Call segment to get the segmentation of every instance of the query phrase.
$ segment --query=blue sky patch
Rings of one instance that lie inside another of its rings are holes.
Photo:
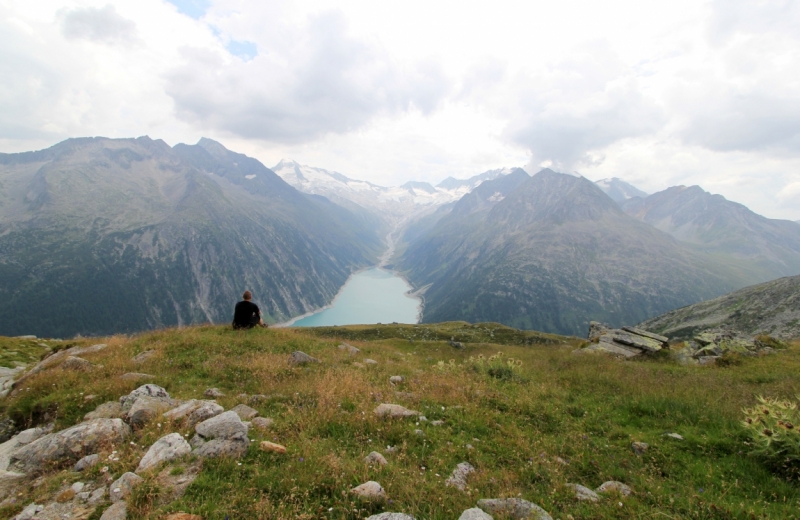
[[[166,0],[170,3],[176,6],[179,12],[195,19],[201,18],[207,11],[210,5],[210,0]]]
[[[232,54],[241,58],[245,61],[250,61],[258,55],[257,47],[255,43],[245,40],[241,41],[231,40],[226,45],[227,50]]]

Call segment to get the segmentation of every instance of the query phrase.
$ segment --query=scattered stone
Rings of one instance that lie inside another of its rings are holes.
[[[427,417],[423,415],[419,415],[421,416],[418,416],[418,421],[421,422],[427,422]]]
[[[431,425],[436,426],[440,426],[444,425],[444,421],[442,420],[435,420],[431,422]]]
[[[188,487],[192,484],[199,474],[203,464],[199,460],[181,468],[183,472],[175,472],[175,466],[167,466],[160,472],[156,478],[156,483],[161,491],[159,495],[159,503],[163,505],[173,502],[181,498],[185,493]]]
[[[105,498],[107,491],[107,487],[103,486],[92,492],[87,502],[90,505],[95,505],[101,503]]]
[[[252,396],[251,396],[248,401],[250,405],[254,404],[258,404],[262,402],[268,401],[270,398],[269,396],[262,394],[257,394]]]
[[[637,442],[639,441],[631,443],[631,447],[635,454],[639,456],[643,455],[647,450],[649,448],[649,444],[642,442]]]
[[[30,340],[36,340],[37,338],[37,336],[33,335],[19,335],[21,336],[16,336],[15,339]]]
[[[701,365],[715,365],[721,356],[702,356],[697,358],[698,363]]]
[[[214,388],[210,388],[205,391],[204,394],[205,397],[217,398],[225,396],[225,394],[217,388],[215,386]]]
[[[107,509],[105,511],[100,518],[100,520],[125,520],[127,517],[127,503],[124,501],[120,501],[113,504]]]
[[[163,414],[167,419],[178,420],[185,419],[186,427],[192,427],[201,422],[216,416],[224,412],[224,408],[213,401],[197,400],[191,400]]]
[[[89,394],[84,396],[84,402],[88,402],[94,400],[97,396],[93,394]]]
[[[11,462],[11,456],[22,447],[27,445],[47,434],[52,430],[52,424],[47,427],[41,428],[42,427],[25,430],[11,437],[7,441],[0,445],[0,471],[7,470]],[[5,479],[14,479],[14,473],[3,474]]]
[[[175,459],[190,453],[191,449],[190,445],[186,441],[180,433],[170,433],[157,441],[149,448],[137,467],[136,472],[146,471],[155,467],[166,461]]]
[[[167,391],[163,388],[154,384],[145,384],[132,391],[132,392],[125,396],[121,396],[119,400],[122,406],[123,411],[127,412],[131,408],[138,398],[143,397],[164,398],[169,400],[170,397]]]
[[[90,371],[94,368],[94,364],[87,360],[78,357],[72,356],[68,356],[66,360],[61,364],[62,369],[67,370],[82,372]]]
[[[357,362],[353,362],[352,365],[358,368],[366,368],[366,367],[363,363]]]
[[[107,402],[100,405],[93,411],[88,413],[84,416],[84,420],[90,420],[104,418],[118,418],[122,417],[124,413],[121,404],[118,402]]]
[[[378,363],[378,362],[372,359],[368,358],[366,359],[364,359],[364,364],[367,365],[377,365]]]
[[[447,342],[453,348],[461,350],[465,349],[464,343],[451,340]]]
[[[399,384],[404,382],[404,377],[402,376],[391,376],[389,380],[391,384]]]
[[[560,457],[556,456],[557,457],[554,457],[555,462],[563,466],[568,466],[569,464],[570,463],[566,460]]]
[[[626,358],[638,356],[644,353],[654,353],[659,351],[663,348],[668,348],[668,338],[634,327],[624,327],[620,329],[612,329],[602,323],[590,322],[588,338],[591,343],[583,351],[602,351]]]
[[[56,352],[51,354],[37,364],[32,369],[17,380],[14,385],[16,388],[31,377],[52,366],[54,366],[67,358],[71,356],[79,356],[83,354],[97,352],[107,347],[107,344],[98,344],[87,347],[74,347]]]
[[[366,463],[371,465],[374,464],[384,465],[384,466],[388,464],[388,462],[384,456],[378,452],[374,451],[366,456],[364,460]]]
[[[197,424],[195,428],[199,442],[192,441],[192,445],[198,446],[195,451],[196,455],[203,458],[212,458],[225,456],[240,457],[247,453],[250,442],[247,436],[247,427],[235,412],[228,411]]]
[[[575,496],[578,500],[596,502],[600,499],[596,492],[584,486],[577,484],[567,484],[566,486],[570,488],[575,492]]]
[[[36,514],[44,509],[44,506],[39,504],[31,503],[21,512],[11,520],[29,520],[34,519]]]
[[[120,419],[97,419],[82,423],[59,432],[46,435],[14,452],[11,457],[12,464],[27,473],[37,473],[43,471],[47,465],[64,465],[75,462],[86,455],[97,452],[101,449],[112,444],[118,444],[131,435],[131,428]]]
[[[445,481],[445,485],[448,486],[454,487],[461,491],[465,491],[467,486],[467,480],[470,474],[475,472],[475,468],[468,462],[462,462],[457,465],[449,478]]]
[[[10,471],[0,470],[0,493],[1,493],[5,485],[19,479],[26,477],[25,473],[21,473]]]
[[[128,411],[125,417],[130,425],[135,429],[140,429],[147,423],[156,417],[174,406],[174,402],[170,398],[159,397],[141,396],[137,398]]]
[[[134,488],[142,483],[143,479],[134,473],[130,472],[126,472],[118,479],[111,484],[110,489],[110,500],[115,503],[125,499],[129,496]]]
[[[173,513],[165,517],[165,520],[204,520],[201,516],[191,514],[183,512],[179,512],[177,513]]]
[[[408,409],[400,405],[383,403],[374,409],[374,414],[380,417],[400,418],[413,417],[420,415],[420,412]]]
[[[343,343],[338,346],[339,350],[343,350],[344,351],[351,355],[354,355],[360,353],[360,349],[346,343]]]
[[[137,364],[142,364],[156,355],[156,350],[148,350],[140,353],[132,358],[133,362]]]
[[[424,436],[424,431],[420,429],[415,429],[414,432],[414,434],[420,436]]]
[[[263,451],[272,452],[281,454],[286,453],[287,450],[285,446],[275,443],[268,441],[262,441],[260,444],[260,449]]]
[[[385,491],[380,484],[374,481],[369,481],[350,490],[351,493],[364,500],[375,502],[379,502],[386,499],[386,495]]]
[[[87,491],[88,492],[81,492],[76,495],[78,499],[84,502],[88,501],[89,497],[90,497],[91,493]]]
[[[64,503],[70,501],[75,497],[76,493],[74,489],[69,488],[59,493],[56,497],[56,502],[60,503]]]
[[[617,493],[623,496],[628,496],[632,493],[632,489],[624,483],[617,481],[607,481],[600,485],[595,491],[600,494],[609,493]]]
[[[240,418],[243,421],[249,420],[254,418],[258,415],[258,411],[244,404],[240,404],[235,406],[231,411],[235,412]]]
[[[514,520],[552,520],[552,517],[543,509],[537,505],[523,499],[517,498],[508,498],[504,499],[482,499],[478,501],[477,506],[484,511],[490,514],[503,514]]]
[[[80,493],[83,489],[85,486],[85,484],[81,482],[76,482],[72,484],[71,489],[76,493]]]
[[[395,446],[387,446],[385,451],[387,452],[385,453],[390,453],[390,454],[398,452],[397,451],[397,447]]]
[[[300,351],[295,351],[291,353],[288,361],[290,365],[305,365],[311,363],[320,363],[320,360]]]
[[[120,376],[120,379],[127,380],[153,379],[157,377],[150,374],[142,373],[130,372],[124,374]]]
[[[227,439],[215,439],[203,443],[192,452],[200,458],[213,458],[224,457],[239,458],[245,455],[248,451],[250,442],[246,434],[240,432]]]
[[[274,423],[273,419],[260,417],[254,417],[251,422],[252,426],[261,430],[266,430],[270,428]]]
[[[471,508],[463,511],[458,520],[493,520],[493,517],[482,510],[476,507],[477,508]]]
[[[684,440],[684,437],[677,433],[673,433],[675,432],[671,433],[668,433],[664,434],[664,436],[669,437],[673,439],[681,441]]]
[[[415,520],[414,517],[403,513],[389,512],[384,512],[379,514],[373,515],[367,518],[366,520]]]
[[[247,428],[242,422],[237,413],[231,410],[206,420],[196,425],[195,430],[199,435],[206,439],[225,439],[232,438],[235,434],[240,433],[247,434]]]

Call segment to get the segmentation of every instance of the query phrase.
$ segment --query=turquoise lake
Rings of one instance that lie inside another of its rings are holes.
[[[388,271],[378,268],[373,268],[353,275],[342,288],[331,306],[316,313],[298,320],[290,326],[295,327],[305,327],[360,324],[390,323],[394,322],[410,324],[417,323],[420,301],[404,294],[412,289],[403,279]]]

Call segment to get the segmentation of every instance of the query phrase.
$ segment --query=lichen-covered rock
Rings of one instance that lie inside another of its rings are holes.
[[[132,404],[125,417],[130,425],[137,430],[143,427],[150,421],[174,406],[173,401],[169,398],[160,397],[140,396]]]
[[[120,397],[119,401],[122,406],[123,411],[127,412],[139,397],[148,397],[169,399],[170,397],[167,391],[163,388],[154,384],[145,384],[132,391],[128,395]]]
[[[342,350],[351,355],[354,355],[360,353],[360,349],[346,343],[343,343],[338,346],[338,350]]]
[[[230,411],[234,412],[239,416],[242,421],[246,421],[252,419],[258,415],[258,411],[244,404],[240,404],[236,406]]]
[[[236,412],[232,411],[228,411],[199,423],[195,427],[195,431],[205,439],[228,439],[239,433],[247,434],[247,426],[241,420]]]
[[[204,396],[206,397],[217,398],[225,396],[225,394],[217,388],[209,388],[204,392]]]
[[[369,481],[351,489],[350,492],[360,499],[373,502],[379,502],[386,499],[386,495],[385,491],[379,483],[374,481]]]
[[[475,468],[468,462],[462,462],[457,465],[449,478],[445,481],[445,485],[448,486],[454,487],[461,491],[465,491],[467,486],[467,480],[470,474],[475,472]]]
[[[617,481],[607,481],[600,485],[595,491],[595,492],[599,494],[612,493],[618,493],[623,496],[629,496],[632,492],[631,488],[625,484],[621,482]]]
[[[94,454],[88,455],[80,459],[74,466],[73,471],[77,472],[81,472],[94,466],[100,461],[100,455],[96,453]]]
[[[476,507],[477,508],[471,508],[463,511],[458,520],[493,520],[493,517],[482,510]]]
[[[107,509],[104,512],[100,518],[100,520],[125,520],[127,517],[127,503],[124,501],[120,501],[114,504],[113,504]]]
[[[636,441],[631,444],[631,448],[634,452],[635,454],[640,456],[644,454],[647,450],[649,448],[649,444],[642,442]]]
[[[578,484],[567,484],[567,487],[571,488],[575,492],[575,497],[579,500],[585,501],[596,502],[599,500],[599,496],[595,492],[588,488],[582,485]]]
[[[224,457],[239,458],[245,455],[248,451],[250,442],[245,432],[238,432],[231,437],[224,439],[214,439],[203,443],[192,452],[200,458],[213,458]]]
[[[380,417],[400,418],[413,417],[420,415],[420,412],[408,409],[400,405],[383,403],[374,409],[374,414]]]
[[[88,413],[84,416],[84,420],[90,420],[104,418],[119,418],[123,416],[124,412],[122,408],[122,404],[118,402],[107,402],[100,405],[93,411]]]
[[[38,473],[51,466],[56,467],[72,464],[84,456],[94,453],[112,444],[118,444],[131,435],[131,428],[120,419],[95,419],[58,432],[49,434],[21,448],[13,453],[11,457],[12,465],[27,473]]]
[[[141,364],[153,358],[156,354],[156,350],[148,350],[140,353],[131,359],[137,364]]]
[[[213,401],[201,400],[196,400],[192,399],[164,413],[163,417],[177,421],[180,420],[185,420],[187,427],[192,427],[201,422],[216,416],[224,412],[224,408]]]
[[[374,451],[366,456],[364,460],[366,463],[371,465],[374,464],[383,465],[387,465],[388,462],[383,455],[378,452]]]
[[[261,430],[266,430],[270,428],[274,424],[274,420],[270,418],[258,417],[254,417],[251,422],[252,426]]]
[[[67,370],[82,372],[86,372],[90,371],[94,368],[94,364],[89,361],[79,357],[73,356],[68,356],[66,360],[62,363],[61,368]]]
[[[11,455],[20,448],[33,442],[51,432],[52,425],[49,426],[33,428],[25,430],[12,437],[2,444],[0,444],[0,471],[7,470],[11,462]]]
[[[367,518],[366,520],[415,520],[413,516],[402,513],[392,512],[384,512],[379,514],[373,515]]]
[[[482,499],[478,501],[477,506],[484,511],[490,514],[502,514],[514,520],[553,520],[551,516],[543,509],[537,505],[523,499],[517,498],[507,498],[503,499]]]
[[[191,447],[186,441],[180,433],[171,433],[157,440],[149,449],[141,460],[136,470],[138,472],[146,471],[160,465],[161,463],[175,459],[188,454],[191,452]]]
[[[288,361],[290,365],[304,365],[312,363],[320,363],[320,360],[300,351],[295,351],[291,353]]]
[[[112,483],[109,489],[110,498],[112,502],[118,502],[128,497],[134,488],[142,483],[143,479],[134,473],[130,472],[126,472],[118,479]]]
[[[391,384],[399,384],[404,382],[404,380],[403,376],[394,375],[396,376],[391,376],[389,380]]]

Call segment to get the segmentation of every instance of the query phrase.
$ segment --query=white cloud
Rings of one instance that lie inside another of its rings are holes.
[[[68,39],[83,39],[110,44],[129,44],[138,42],[135,23],[123,17],[118,13],[113,5],[109,4],[101,8],[90,7],[67,10],[59,12],[59,17],[61,21],[63,35]]]

